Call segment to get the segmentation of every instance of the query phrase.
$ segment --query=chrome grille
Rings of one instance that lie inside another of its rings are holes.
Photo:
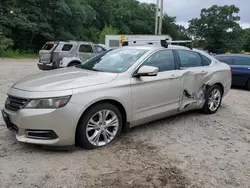
[[[9,96],[8,97],[6,100],[5,104],[5,108],[11,111],[18,111],[20,109],[25,105],[28,100],[26,99],[19,98],[15,97]]]

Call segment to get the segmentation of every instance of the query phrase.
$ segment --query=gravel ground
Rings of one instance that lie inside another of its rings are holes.
[[[250,92],[242,89],[232,89],[223,102],[220,110],[214,115],[205,115],[198,112],[189,112],[132,129],[121,137],[118,141],[105,148],[90,151],[77,148],[65,151],[52,150],[19,143],[15,140],[14,135],[7,130],[0,116],[0,186],[5,188],[22,187],[26,188],[35,187],[57,188],[99,187],[144,188],[165,187],[178,188],[187,187],[194,188],[207,187],[250,188]],[[36,66],[36,60],[22,60],[0,59],[0,108],[3,108],[6,93],[11,85],[20,78],[40,71]]]

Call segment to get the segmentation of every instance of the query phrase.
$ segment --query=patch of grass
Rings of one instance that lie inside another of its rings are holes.
[[[7,49],[9,50],[0,51],[0,57],[10,58],[19,59],[34,59],[38,58],[38,54],[31,51],[23,51],[17,50]]]

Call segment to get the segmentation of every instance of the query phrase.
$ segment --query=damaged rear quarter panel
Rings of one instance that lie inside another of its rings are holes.
[[[231,82],[230,69],[228,65],[214,61],[215,62],[212,62],[210,66],[188,68],[184,69],[187,70],[183,73],[181,82],[182,88],[182,92],[180,100],[180,106],[179,111],[186,109],[198,108],[202,108],[203,105],[205,101],[205,97],[208,86],[209,87],[215,84],[220,84],[223,86],[224,96],[228,91],[231,86]]]

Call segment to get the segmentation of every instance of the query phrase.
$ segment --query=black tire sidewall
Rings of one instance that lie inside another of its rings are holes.
[[[210,87],[207,89],[206,95],[206,99],[205,103],[203,107],[203,111],[207,114],[213,114],[217,112],[221,105],[223,95],[221,87],[217,85],[214,85]],[[211,111],[209,108],[208,104],[209,100],[208,101],[209,97],[209,96],[214,89],[218,89],[220,91],[221,97],[220,102],[218,107],[215,111]]]
[[[119,121],[119,125],[117,133],[113,140],[106,145],[103,145],[106,146],[115,141],[120,134],[122,129],[122,126],[123,122],[121,113],[117,107],[110,103],[99,103],[89,108],[83,115],[78,125],[76,134],[77,144],[86,149],[93,149],[103,147],[103,146],[97,146],[93,145],[89,142],[87,138],[86,131],[87,124],[89,120],[93,115],[99,111],[104,110],[110,110],[114,112],[117,116]]]
[[[69,62],[68,67],[72,67],[80,64],[78,63],[74,62],[76,63],[72,62],[74,63],[70,63]]]
[[[249,91],[250,89],[250,78],[247,82],[246,86]]]

